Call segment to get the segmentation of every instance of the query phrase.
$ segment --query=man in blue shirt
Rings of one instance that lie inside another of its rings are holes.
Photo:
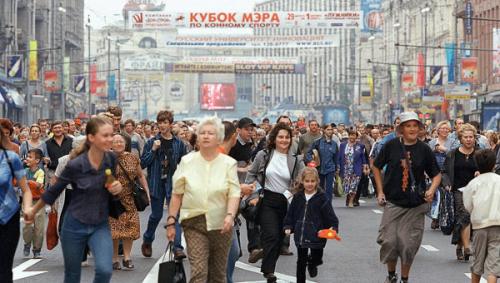
[[[186,153],[186,148],[183,142],[172,134],[173,113],[169,111],[160,111],[157,116],[157,121],[160,133],[148,141],[145,146],[141,159],[141,164],[142,168],[147,168],[147,176],[151,197],[151,214],[149,218],[147,229],[143,236],[142,253],[145,257],[152,257],[152,242],[154,241],[156,229],[163,216],[163,210],[165,201],[169,204],[172,190],[172,177],[181,159]],[[181,243],[181,229],[179,223],[176,221],[176,237],[174,241],[175,249],[175,257],[178,259],[185,257]]]
[[[397,137],[397,135],[396,130],[399,125],[401,120],[399,119],[401,118],[397,117],[396,118],[394,121],[394,131],[387,135],[379,142],[375,144],[373,150],[372,150],[370,158],[373,158],[374,161],[378,155],[380,151],[386,143],[393,139]]]
[[[337,137],[333,135],[333,130],[336,125],[334,124],[325,124],[323,127],[323,137],[316,141],[310,146],[305,158],[306,164],[313,160],[313,152],[315,149],[318,153],[320,158],[320,164],[315,164],[319,166],[320,186],[324,189],[329,200],[331,201],[333,192],[333,185],[335,173],[338,167],[337,158],[340,141]]]

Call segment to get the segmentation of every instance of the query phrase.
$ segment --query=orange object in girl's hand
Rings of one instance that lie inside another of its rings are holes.
[[[330,239],[334,239],[338,241],[342,240],[341,239],[338,235],[336,231],[330,228],[331,229],[325,229],[321,230],[318,232],[318,236],[319,238]]]

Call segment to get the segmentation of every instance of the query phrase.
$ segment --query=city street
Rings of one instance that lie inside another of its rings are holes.
[[[355,282],[384,282],[386,274],[385,269],[378,261],[378,246],[375,241],[379,222],[381,217],[381,209],[375,205],[374,199],[365,199],[366,203],[362,203],[360,208],[349,209],[343,206],[344,199],[336,199],[333,204],[340,221],[340,234],[342,238],[342,242],[330,241],[325,250],[324,265],[319,268],[319,276],[309,282],[340,282],[344,283]],[[468,282],[469,264],[456,262],[454,247],[450,243],[450,237],[443,236],[440,231],[432,231],[428,220],[422,246],[416,259],[410,278],[412,282],[448,282],[453,283]],[[36,282],[63,282],[63,260],[60,245],[54,250],[47,252],[45,247],[42,251],[43,260],[26,259],[22,258],[22,243],[20,242],[14,263],[15,269],[15,278],[23,278],[15,281],[21,283]],[[141,282],[148,283],[157,282],[157,270],[155,266],[161,258],[166,245],[163,228],[157,230],[157,238],[153,246],[153,258],[147,259],[142,256],[140,251],[141,239],[135,242],[132,254],[132,258],[136,268],[134,271],[115,271],[111,282]],[[242,244],[244,248],[244,254],[237,266],[234,278],[236,282],[265,282],[259,271],[260,264],[247,264],[248,254],[246,250],[246,232],[242,230]],[[277,268],[279,282],[295,282],[295,256],[280,256]],[[82,268],[82,282],[91,282],[93,278],[93,265],[91,257],[89,267]],[[149,213],[149,209],[141,214],[141,226],[144,231]],[[187,272],[190,272],[186,261]],[[295,252],[293,243],[291,248]]]

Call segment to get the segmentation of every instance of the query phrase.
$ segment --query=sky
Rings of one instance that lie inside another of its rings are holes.
[[[261,0],[156,0],[156,3],[166,3],[166,11],[179,12],[194,11],[198,11],[202,12],[207,11],[252,11],[255,3],[264,2]],[[87,15],[90,15],[92,27],[96,28],[101,27],[107,23],[109,24],[121,19],[121,14],[124,4],[128,2],[127,0],[85,0],[85,22],[87,19]]]

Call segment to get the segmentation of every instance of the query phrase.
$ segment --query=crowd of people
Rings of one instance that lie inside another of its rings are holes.
[[[106,111],[86,121],[78,120],[56,121],[40,120],[35,124],[24,126],[4,118],[0,119],[1,137],[0,183],[4,189],[0,190],[0,282],[12,282],[12,265],[21,230],[19,218],[23,216],[23,256],[37,258],[43,256],[46,207],[59,213],[59,231],[64,261],[64,283],[80,282],[82,268],[90,251],[95,259],[95,282],[109,282],[114,271],[135,269],[131,255],[133,243],[142,238],[141,249],[143,257],[152,257],[156,230],[164,218],[167,241],[173,243],[175,260],[189,259],[191,270],[190,282],[232,282],[236,261],[243,255],[240,227],[246,225],[248,262],[256,263],[262,259],[261,272],[268,282],[276,282],[276,264],[280,256],[290,256],[290,238],[294,239],[297,250],[297,282],[306,282],[306,268],[311,278],[317,277],[326,241],[318,237],[318,231],[324,229],[339,231],[340,223],[332,204],[333,197],[345,197],[345,206],[352,209],[360,205],[360,197],[375,197],[383,212],[377,242],[380,246],[380,261],[387,266],[387,283],[409,282],[411,266],[422,241],[426,214],[432,219],[431,227],[436,230],[450,214],[445,196],[451,197],[453,220],[451,243],[456,246],[456,260],[467,261],[473,256],[472,281],[477,283],[483,273],[494,283],[500,275],[498,260],[500,246],[500,189],[497,175],[500,171],[499,134],[495,132],[480,133],[479,123],[456,119],[451,126],[450,121],[441,121],[433,127],[424,123],[412,112],[401,113],[391,125],[356,124],[351,126],[331,124],[320,125],[318,121],[301,118],[295,121],[283,114],[273,123],[266,118],[258,125],[248,117],[233,121],[223,121],[215,116],[196,121],[176,121],[171,111],[159,111],[155,121],[124,120],[120,107],[111,106]],[[150,205],[147,227],[141,238],[139,211],[134,199],[137,187],[144,190]],[[399,259],[401,264],[400,279],[395,270]],[[181,242],[182,233],[187,241],[186,252]]]

